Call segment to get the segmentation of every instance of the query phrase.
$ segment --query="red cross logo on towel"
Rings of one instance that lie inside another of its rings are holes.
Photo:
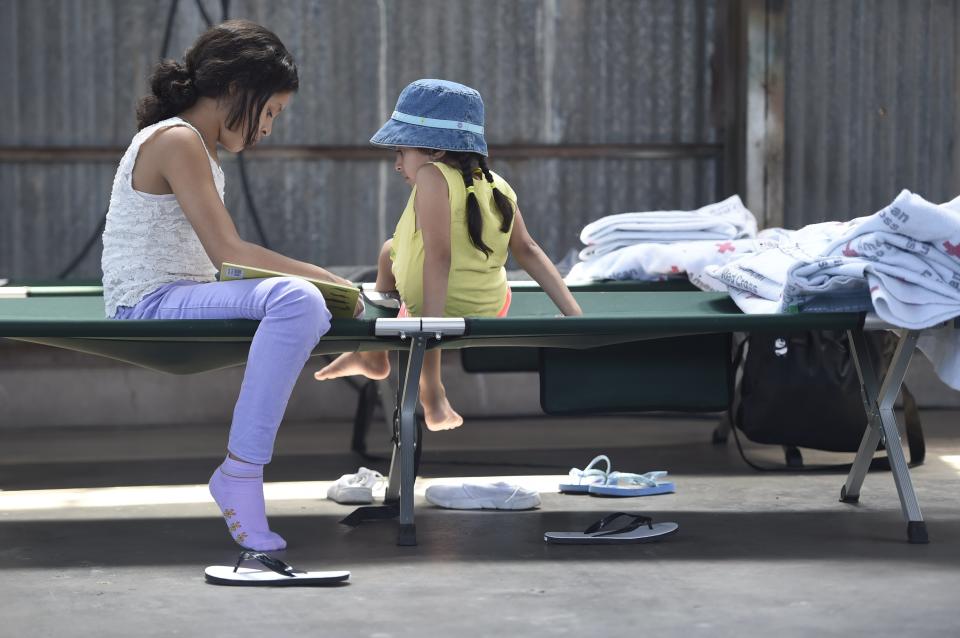
[[[732,242],[727,242],[717,244],[717,248],[719,253],[731,252],[735,252],[736,249]]]
[[[850,242],[848,242],[844,248],[842,254],[847,257],[855,257],[860,256],[857,251],[850,248]]]
[[[948,255],[955,257],[960,258],[960,244],[953,245],[948,241],[943,242],[943,246]]]

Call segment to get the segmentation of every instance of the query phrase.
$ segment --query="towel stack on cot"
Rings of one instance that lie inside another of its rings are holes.
[[[796,231],[784,231],[779,242],[722,265],[709,266],[691,280],[701,289],[726,292],[745,313],[829,312],[873,311],[888,324],[909,329],[925,329],[960,316],[960,197],[940,206],[904,189],[893,202],[875,214],[843,222],[828,222],[809,225]],[[921,335],[918,346],[931,360],[940,378],[955,389],[960,389],[960,330],[947,326]]]
[[[586,246],[579,254],[581,261],[575,265],[567,277],[567,281],[589,281],[606,279],[656,281],[685,276],[689,273],[701,271],[707,264],[721,264],[745,252],[758,249],[757,221],[737,195],[693,211],[657,211],[624,213],[606,216],[585,226],[579,237]]]

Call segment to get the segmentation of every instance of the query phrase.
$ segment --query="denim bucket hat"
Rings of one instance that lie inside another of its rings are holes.
[[[488,156],[487,146],[484,136],[484,108],[481,96],[476,90],[458,83],[435,79],[421,79],[410,84],[401,92],[392,116],[376,133],[370,140],[371,144],[387,147],[405,146],[441,150],[473,152]]]

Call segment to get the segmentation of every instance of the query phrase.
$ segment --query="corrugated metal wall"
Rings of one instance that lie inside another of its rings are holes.
[[[721,141],[709,118],[711,83],[709,63],[719,0],[325,0],[232,1],[231,16],[255,19],[277,32],[295,55],[301,71],[301,91],[274,131],[270,144],[363,146],[392,109],[401,88],[419,77],[444,77],[476,86],[485,97],[490,145],[617,144],[716,144]],[[0,0],[0,147],[125,146],[134,132],[134,109],[161,46],[169,2],[140,0]],[[385,161],[247,158],[255,202],[263,214],[271,246],[292,256],[324,264],[371,263],[406,200],[406,186],[389,170],[392,159],[385,153]],[[575,245],[581,225],[603,214],[647,208],[697,206],[720,197],[719,155],[682,159],[496,159],[490,164],[514,183],[528,227],[552,257],[559,258]],[[107,205],[116,158],[76,161],[0,162],[0,277],[52,276],[78,251]],[[170,55],[179,55],[205,27],[194,1],[180,0]],[[236,161],[226,157],[227,203],[245,237],[256,239],[241,193]],[[77,274],[99,276],[99,247],[79,267]],[[220,3],[206,0],[202,4],[214,19],[219,19]]]
[[[960,156],[956,147],[960,126],[960,4],[954,0],[861,0],[846,2],[788,2],[786,55],[785,218],[788,228],[830,219],[846,219],[874,212],[889,202],[905,187],[937,203],[960,194]]]
[[[449,77],[477,87],[486,98],[490,142],[493,146],[599,144],[724,144],[710,111],[710,92],[728,90],[733,83],[716,81],[709,69],[717,25],[723,23],[724,0],[344,0],[232,1],[231,16],[252,18],[274,29],[294,52],[301,70],[302,88],[268,144],[362,147],[389,112],[402,86],[419,77]],[[960,50],[960,3],[950,0],[820,1],[786,3],[785,222],[789,228],[826,219],[845,219],[877,210],[905,187],[938,202],[960,193]],[[134,107],[161,46],[169,2],[146,0],[0,0],[0,147],[124,147],[134,130]],[[271,245],[289,255],[323,264],[371,263],[406,199],[406,187],[389,171],[389,161],[251,157],[247,162],[256,204],[264,216]],[[737,167],[722,167],[719,154],[679,159],[593,159],[492,158],[492,166],[515,184],[530,229],[555,259],[576,245],[577,230],[587,221],[607,213],[657,207],[694,207],[725,195],[721,185]],[[53,276],[75,254],[98,222],[107,203],[116,158],[0,163],[0,277]],[[169,54],[178,56],[205,26],[194,1],[180,0]],[[225,155],[227,203],[245,237],[257,239],[240,188],[236,161]],[[96,248],[75,274],[98,276],[99,253]],[[202,0],[209,15],[219,19],[220,2]]]

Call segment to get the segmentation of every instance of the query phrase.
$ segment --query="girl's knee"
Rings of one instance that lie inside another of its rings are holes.
[[[317,339],[329,330],[332,316],[322,295],[316,286],[304,280],[293,277],[277,277],[271,291],[272,303],[268,302],[268,314],[272,314],[271,310],[287,316],[300,318],[317,330]]]

